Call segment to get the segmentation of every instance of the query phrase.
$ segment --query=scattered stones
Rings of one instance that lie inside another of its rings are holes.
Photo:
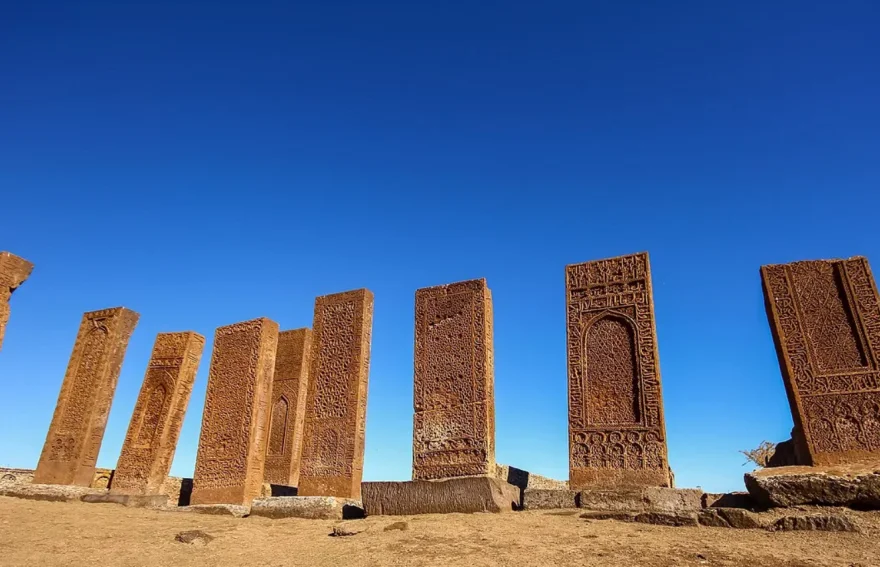
[[[180,532],[175,535],[175,541],[186,544],[205,546],[212,541],[215,537],[200,530],[191,530]]]
[[[360,501],[341,498],[320,496],[298,496],[294,497],[272,497],[255,499],[252,504],[250,513],[254,516],[260,516],[274,519],[289,518],[320,519],[354,519],[364,517],[364,508]]]
[[[745,484],[753,499],[761,505],[769,507],[789,507],[803,505],[843,506],[859,509],[880,509],[880,465],[875,467],[854,464],[823,467],[782,467],[758,470],[745,475]]]
[[[333,530],[329,535],[333,537],[343,537],[356,535],[366,530],[366,526],[362,523],[357,522],[347,522],[334,526]]]
[[[434,481],[364,482],[362,488],[364,508],[367,515],[411,515],[435,513],[448,513],[503,512],[518,509],[520,504],[520,492],[517,487],[493,477],[465,477]]]
[[[388,525],[383,528],[383,531],[393,531],[397,530],[402,531],[407,531],[409,528],[409,524],[404,521],[399,521]]]
[[[170,509],[203,514],[229,516],[240,518],[245,517],[249,515],[249,508],[245,506],[228,504],[203,504],[201,505],[193,505]]]
[[[578,492],[570,490],[540,489],[528,488],[523,491],[522,500],[522,508],[526,510],[553,509],[577,508],[577,502]]]

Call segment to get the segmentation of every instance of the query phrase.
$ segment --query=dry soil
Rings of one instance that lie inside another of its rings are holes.
[[[365,565],[376,566],[433,565],[474,567],[491,565],[556,566],[685,566],[696,565],[761,567],[854,566],[880,566],[880,520],[877,513],[859,514],[863,533],[772,532],[700,527],[677,528],[579,519],[577,511],[433,515],[406,517],[373,517],[343,524],[361,533],[345,537],[330,537],[339,521],[238,519],[172,511],[133,509],[111,504],[55,503],[0,497],[0,566],[88,565],[93,566],[178,566],[209,565],[213,567],[245,565],[286,566],[330,566]],[[215,538],[205,545],[176,542],[175,535],[186,530],[202,530]],[[384,530],[390,525],[404,521],[407,529]]]

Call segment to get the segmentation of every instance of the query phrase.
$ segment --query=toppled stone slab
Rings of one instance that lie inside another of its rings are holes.
[[[745,484],[750,494],[759,505],[770,507],[788,507],[804,505],[843,506],[865,510],[880,510],[880,463],[875,466],[857,464],[816,467],[780,467],[759,470],[745,475]]]
[[[362,496],[366,515],[401,515],[490,512],[504,512],[520,508],[520,491],[518,487],[493,477],[465,477],[432,481],[366,482],[362,484]]]
[[[669,512],[699,511],[702,507],[702,491],[695,489],[678,489],[659,487],[644,487],[632,489],[598,490],[586,490],[578,493],[577,502],[578,507],[591,510]]]
[[[290,518],[319,519],[355,519],[364,517],[364,508],[360,501],[342,498],[319,496],[284,496],[255,499],[252,503],[250,515],[275,519]]]
[[[522,500],[522,508],[526,510],[559,509],[577,508],[578,492],[570,490],[546,489],[538,489],[530,488],[523,491]]]
[[[784,510],[776,509],[763,512],[753,512],[739,508],[708,508],[701,511],[699,515],[699,521],[702,526],[742,529],[763,529],[771,531],[829,531],[856,532],[860,531],[858,524],[854,518],[844,509],[840,508],[833,509],[817,507],[812,508]]]
[[[106,503],[117,504],[129,507],[146,508],[163,508],[167,506],[169,499],[168,495],[162,494],[149,495],[131,494],[102,493],[98,494],[86,494],[81,497],[81,501],[87,503]]]
[[[725,508],[715,507],[701,510],[699,514],[699,523],[704,526],[715,527],[721,527],[741,529],[765,529],[769,527],[772,518],[740,508]]]
[[[549,478],[507,465],[496,464],[496,477],[503,481],[516,486],[523,490],[537,489],[546,490],[568,490],[568,482]]]
[[[191,505],[183,507],[173,508],[169,509],[202,514],[228,516],[239,518],[248,516],[250,512],[248,507],[239,505],[227,504],[203,504],[201,505]]]
[[[59,502],[65,502],[78,501],[84,496],[88,494],[103,494],[107,491],[87,487],[64,485],[26,484],[17,484],[0,485],[0,496],[6,496],[24,499]]]
[[[859,532],[860,528],[852,519],[845,514],[829,514],[819,514],[802,516],[792,515],[787,515],[774,522],[770,528],[773,531],[825,531],[848,532]]]
[[[585,512],[580,515],[581,519],[596,520],[614,520],[626,522],[646,523],[647,524],[679,527],[684,526],[690,526],[694,527],[699,525],[697,512],[682,511],[672,512],[636,512],[617,510],[607,510],[605,511],[591,511]]]
[[[748,492],[734,492],[732,493],[704,493],[701,498],[701,503],[703,508],[734,508],[753,509],[759,507]]]

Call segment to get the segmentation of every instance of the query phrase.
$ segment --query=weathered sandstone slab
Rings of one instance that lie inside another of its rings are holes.
[[[106,503],[123,505],[127,507],[148,508],[163,508],[167,506],[169,501],[168,495],[160,494],[139,495],[135,494],[101,493],[97,494],[86,494],[81,497],[81,501],[87,503]],[[176,505],[176,501],[172,504]]]
[[[24,499],[59,502],[64,502],[79,501],[84,495],[91,494],[104,494],[105,490],[71,485],[37,484],[17,484],[0,485],[0,496],[6,496]]]
[[[592,510],[653,511],[664,512],[697,511],[702,508],[702,491],[695,489],[677,489],[658,487],[643,487],[636,489],[628,490],[624,489],[610,490],[587,490],[579,492],[577,502],[579,507]]]
[[[364,517],[364,509],[360,501],[342,498],[317,496],[289,497],[271,497],[256,499],[252,503],[250,515],[275,519],[288,518],[321,519],[354,519]]]
[[[538,489],[528,488],[523,491],[522,500],[522,508],[526,510],[556,509],[577,508],[578,492],[570,490],[544,489]]]
[[[520,508],[520,491],[517,487],[493,477],[465,477],[434,481],[366,482],[362,485],[363,504],[367,515],[407,515],[443,513],[505,512]]]
[[[841,465],[821,467],[782,467],[759,470],[745,475],[745,484],[751,495],[759,504],[770,507],[788,507],[806,505],[845,506],[858,509],[880,509],[880,464],[874,467],[865,465]]]

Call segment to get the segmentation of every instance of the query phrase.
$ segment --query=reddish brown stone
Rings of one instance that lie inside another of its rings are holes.
[[[799,462],[808,466],[880,461],[880,301],[867,259],[859,257],[846,260],[807,261],[781,265],[768,265],[761,268],[766,307],[795,424],[793,437]]]
[[[270,400],[278,337],[278,324],[268,319],[262,318],[218,328],[215,337],[194,477],[191,505],[221,504],[248,505],[261,492],[266,450],[269,400]]]
[[[566,272],[569,410],[570,489],[616,486],[672,486],[668,463],[649,261],[647,252],[568,266]]]
[[[313,326],[313,339],[304,431],[303,453],[298,494],[302,496],[333,496],[341,498],[360,499],[364,449],[368,379],[373,309],[373,295],[369,290],[361,289],[317,298]]]
[[[93,481],[96,463],[119,375],[130,337],[140,316],[131,310],[120,307],[85,313],[82,320],[47,437],[34,477],[34,483],[74,485],[88,487]]]
[[[169,472],[205,342],[205,338],[194,332],[158,334],[143,384],[137,401],[112,482],[112,492],[128,494],[159,494]]]
[[[10,313],[9,301],[12,294],[30,275],[33,268],[33,264],[19,257],[5,251],[0,253],[0,347],[1,349],[5,333],[5,329],[9,319]]]
[[[495,474],[493,349],[491,293],[484,278],[417,290],[416,295],[413,460],[413,479],[420,480]]]
[[[310,358],[311,331],[307,328],[281,332],[279,335],[272,394],[271,421],[264,476],[264,482],[278,485],[297,486],[299,481],[303,430]]]

